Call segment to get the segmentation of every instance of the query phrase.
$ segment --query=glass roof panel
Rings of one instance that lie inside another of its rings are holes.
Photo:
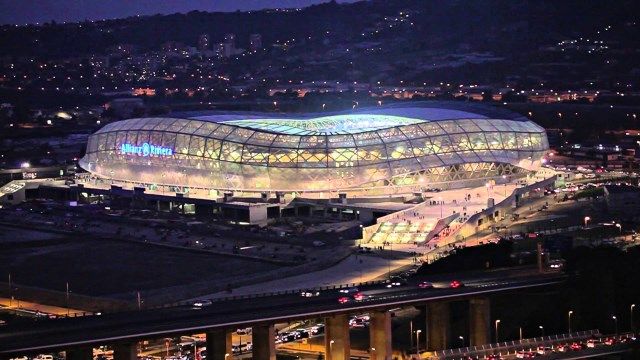
[[[291,135],[320,135],[343,134],[353,134],[399,126],[423,123],[424,120],[395,116],[385,115],[352,114],[321,117],[306,120],[290,119],[257,119],[224,121],[223,123],[259,130],[281,133]]]

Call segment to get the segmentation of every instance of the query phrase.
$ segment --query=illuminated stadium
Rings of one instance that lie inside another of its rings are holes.
[[[520,115],[501,109],[466,103],[436,102],[414,102],[328,114],[287,114],[244,112],[216,112],[183,114],[170,117],[129,119],[109,124],[90,136],[85,155],[79,164],[93,176],[153,189],[164,188],[184,192],[190,189],[207,189],[211,191],[309,193],[355,192],[372,195],[416,192],[429,187],[462,188],[470,183],[503,177],[515,178],[523,176],[539,168],[548,143],[544,129]]]

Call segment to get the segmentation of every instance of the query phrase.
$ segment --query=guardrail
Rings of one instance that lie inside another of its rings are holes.
[[[371,281],[356,283],[339,284],[320,287],[291,289],[280,291],[269,292],[241,295],[213,298],[208,298],[204,297],[199,299],[199,301],[211,301],[212,303],[219,302],[239,300],[261,298],[275,296],[301,294],[303,292],[323,291],[344,289],[353,287],[357,287],[377,285],[385,284],[387,280],[377,280],[375,281]],[[181,301],[146,309],[168,308],[182,306],[191,306],[196,301]]]
[[[588,338],[601,335],[598,329],[592,330],[584,331],[540,337],[524,339],[516,341],[504,342],[462,348],[443,350],[434,352],[433,356],[427,357],[427,359],[442,359],[459,358],[462,356],[476,356],[498,354],[505,352],[517,351],[535,348],[539,346],[570,340],[576,340]]]

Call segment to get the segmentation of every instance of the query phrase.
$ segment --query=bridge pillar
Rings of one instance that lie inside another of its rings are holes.
[[[93,360],[93,348],[89,347],[84,347],[82,348],[78,348],[70,349],[65,351],[65,359],[68,360]]]
[[[113,346],[114,351],[113,356],[114,354],[114,360],[137,360],[137,343],[128,343],[126,344],[117,344]]]
[[[446,302],[429,302],[426,309],[427,337],[427,349],[433,351],[448,349],[450,333],[450,305]]]
[[[213,330],[206,333],[207,360],[231,360],[233,355],[232,350],[232,332],[225,330],[221,329],[219,330]]]
[[[469,345],[471,346],[482,345],[491,343],[490,335],[491,331],[490,302],[489,298],[474,298],[469,301],[469,324],[470,328],[469,333]]]
[[[254,326],[252,330],[253,354],[253,360],[276,360],[275,343],[275,330],[273,325],[260,325],[258,326]]]
[[[392,352],[391,313],[387,311],[370,312],[370,325],[369,329],[370,339],[370,360],[390,360],[392,356]]]
[[[338,315],[325,318],[325,360],[350,360],[350,354],[349,319],[349,315]]]

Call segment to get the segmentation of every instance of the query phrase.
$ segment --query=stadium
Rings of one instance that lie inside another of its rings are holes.
[[[127,119],[108,124],[89,137],[86,154],[80,161],[81,167],[97,178],[131,184],[153,190],[163,188],[177,192],[187,192],[191,189],[245,193],[276,192],[319,195],[340,192],[373,195],[410,193],[433,187],[456,188],[494,179],[523,177],[539,168],[549,144],[544,129],[523,116],[502,109],[475,104],[448,102],[413,102],[381,107],[359,109],[341,113],[291,114],[243,112],[219,112],[176,114],[169,117]]]

